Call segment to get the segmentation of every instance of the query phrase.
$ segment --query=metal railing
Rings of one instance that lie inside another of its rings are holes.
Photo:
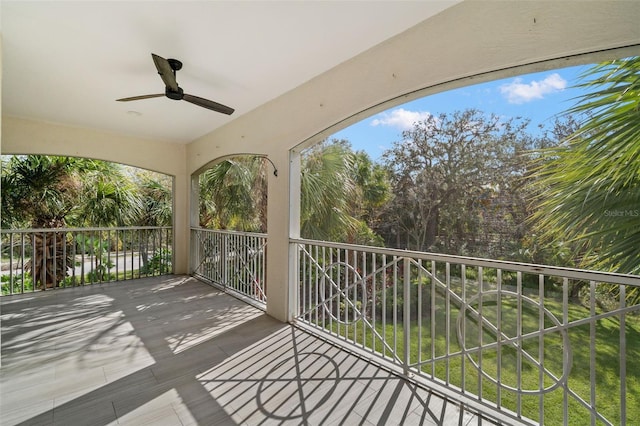
[[[418,381],[423,381],[469,408],[487,413],[509,424],[625,424],[640,418],[640,367],[636,367],[640,349],[640,277],[636,276],[452,256],[293,239],[291,243],[299,266],[299,283],[296,322],[373,360],[389,366]]]
[[[263,309],[266,309],[266,254],[267,238],[266,234],[192,228],[191,232],[192,250],[192,272],[195,277],[202,279],[236,295]]]
[[[1,230],[1,273],[2,295],[20,294],[56,288],[61,288],[105,282],[126,280],[172,273],[172,227],[114,227],[112,228],[67,228],[43,229]]]

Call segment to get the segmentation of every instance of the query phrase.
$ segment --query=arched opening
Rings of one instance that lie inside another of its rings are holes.
[[[197,194],[197,226],[192,227],[192,269],[194,275],[249,301],[264,310],[266,301],[267,211],[267,176],[269,165],[268,160],[262,156],[242,154],[214,161],[195,174],[192,181]]]
[[[536,212],[545,205],[536,182],[543,174],[539,156],[547,150],[560,146],[588,123],[599,107],[580,107],[580,101],[586,102],[596,85],[587,85],[604,70],[587,61],[588,57],[571,61],[580,63],[566,68],[565,63],[556,61],[545,65],[541,72],[538,65],[521,68],[534,73],[516,74],[517,68],[492,74],[500,79],[491,80],[489,75],[480,76],[481,83],[465,86],[460,81],[411,93],[409,102],[400,103],[400,97],[385,104],[391,107],[382,113],[379,106],[363,112],[336,126],[338,132],[325,131],[294,150],[301,154],[301,237],[314,239],[365,244],[353,236],[358,222],[370,235],[370,240],[391,248],[571,267],[593,267],[596,263],[583,263],[586,248],[576,248],[572,256],[567,256],[568,242],[553,245],[549,240],[554,237],[536,223]],[[601,196],[599,208],[604,214],[630,217],[635,208],[628,199],[626,206],[609,207]],[[341,151],[341,170],[321,159],[322,155],[335,157]],[[616,51],[597,55],[598,60],[616,61]],[[309,207],[326,213],[327,217],[310,219]],[[324,190],[324,204],[309,191],[315,188]],[[615,168],[624,169],[625,165],[612,163],[603,174],[613,174]],[[327,181],[325,185],[304,183],[310,178]],[[567,227],[557,230],[556,237],[568,232]],[[344,127],[358,116],[362,121]],[[603,220],[598,232],[602,232],[608,221]],[[352,227],[348,233],[338,231],[342,227]],[[633,265],[626,269],[617,272],[632,272]],[[547,154],[544,161],[550,160],[553,155]],[[337,194],[325,196],[331,190]],[[420,92],[427,96],[418,98]]]
[[[398,105],[326,137],[321,143],[300,151],[300,237],[291,238],[299,271],[296,320],[308,328],[395,365],[400,370],[465,394],[478,395],[488,403],[538,423],[562,424],[568,418],[595,418],[617,424],[638,405],[636,380],[640,372],[627,367],[639,329],[640,297],[629,273],[638,274],[637,253],[628,251],[630,269],[623,269],[624,259],[608,249],[617,243],[623,251],[637,245],[637,155],[640,130],[637,119],[638,57],[629,57],[604,63],[509,78],[441,93],[408,104]],[[354,167],[360,152],[380,168],[388,178],[389,198],[374,215],[365,208],[353,191],[374,169]],[[377,247],[353,244],[350,232],[335,232],[337,226],[360,220],[383,242]],[[595,397],[596,386],[598,394],[618,395],[607,407],[582,403]],[[611,373],[610,386],[594,382],[596,368]],[[312,189],[327,195],[335,185],[348,196],[309,196]],[[311,208],[330,214],[331,220],[305,213]],[[339,152],[338,168],[322,157]],[[375,135],[376,130],[396,126],[395,134]],[[526,116],[515,111],[536,101]],[[543,101],[562,94],[552,107]],[[503,96],[504,108],[496,111],[498,98]],[[467,96],[474,91],[483,95],[473,101]],[[584,79],[566,78],[587,71]],[[311,217],[319,231],[305,224]],[[617,331],[607,336],[603,331],[610,326]]]
[[[131,279],[172,273],[172,227],[173,215],[172,177],[158,173],[105,161],[70,157],[35,155],[2,156],[2,269],[3,295],[28,292],[43,289]]]

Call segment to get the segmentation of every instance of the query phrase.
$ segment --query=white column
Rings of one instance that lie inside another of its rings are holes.
[[[190,178],[189,218],[189,223],[190,227],[200,227],[199,218],[199,200],[200,196],[199,177],[199,173],[195,173]],[[189,274],[193,273],[196,267],[196,259],[192,258],[195,256],[196,250],[195,244],[198,242],[194,240],[190,240],[189,248],[190,248],[188,271]]]
[[[0,29],[0,99],[2,99],[2,45],[2,36],[1,27]],[[0,102],[0,151],[1,153],[2,137],[2,102]],[[0,368],[2,364],[1,354],[0,357]],[[0,338],[0,347],[1,345],[1,336]],[[0,3],[0,7],[1,9],[1,5]]]
[[[278,169],[278,177],[274,176],[272,172],[269,173],[268,188],[267,227],[268,235],[267,258],[267,313],[274,318],[286,322],[291,321],[293,309],[292,297],[294,293],[290,281],[292,275],[289,251],[289,236],[298,234],[290,228],[295,228],[299,220],[294,218],[298,216],[297,211],[299,204],[297,198],[292,194],[297,192],[291,189],[298,186],[291,182],[299,180],[299,175],[294,160],[290,166],[289,151],[280,151],[269,156]]]
[[[174,226],[173,241],[173,257],[174,273],[179,274],[186,274],[190,272],[189,268],[190,250],[190,223],[189,219],[190,215],[189,207],[190,177],[185,174],[179,174],[174,177],[173,182],[173,222]]]

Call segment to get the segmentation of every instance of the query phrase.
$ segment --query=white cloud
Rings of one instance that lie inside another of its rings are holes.
[[[382,113],[377,116],[378,118],[373,119],[370,124],[373,126],[384,126],[395,127],[401,130],[408,130],[412,128],[414,123],[425,120],[431,116],[430,112],[422,111],[410,111],[402,108],[398,108],[391,111]]]
[[[521,78],[514,79],[513,82],[500,86],[500,90],[510,104],[522,104],[537,99],[542,99],[545,95],[561,91],[566,88],[568,82],[555,72],[542,80],[523,83]]]

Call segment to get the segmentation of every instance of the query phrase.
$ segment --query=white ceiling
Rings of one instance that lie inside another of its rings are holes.
[[[2,1],[0,5],[2,40],[2,114],[47,121],[178,143],[187,143],[309,80],[344,61],[452,5],[458,1],[120,1]],[[118,98],[164,92],[164,86],[154,67],[150,53],[181,60],[184,65],[177,75],[178,82],[185,92],[225,104],[237,109],[231,117],[181,101],[177,102],[164,97],[124,103],[114,101]]]

